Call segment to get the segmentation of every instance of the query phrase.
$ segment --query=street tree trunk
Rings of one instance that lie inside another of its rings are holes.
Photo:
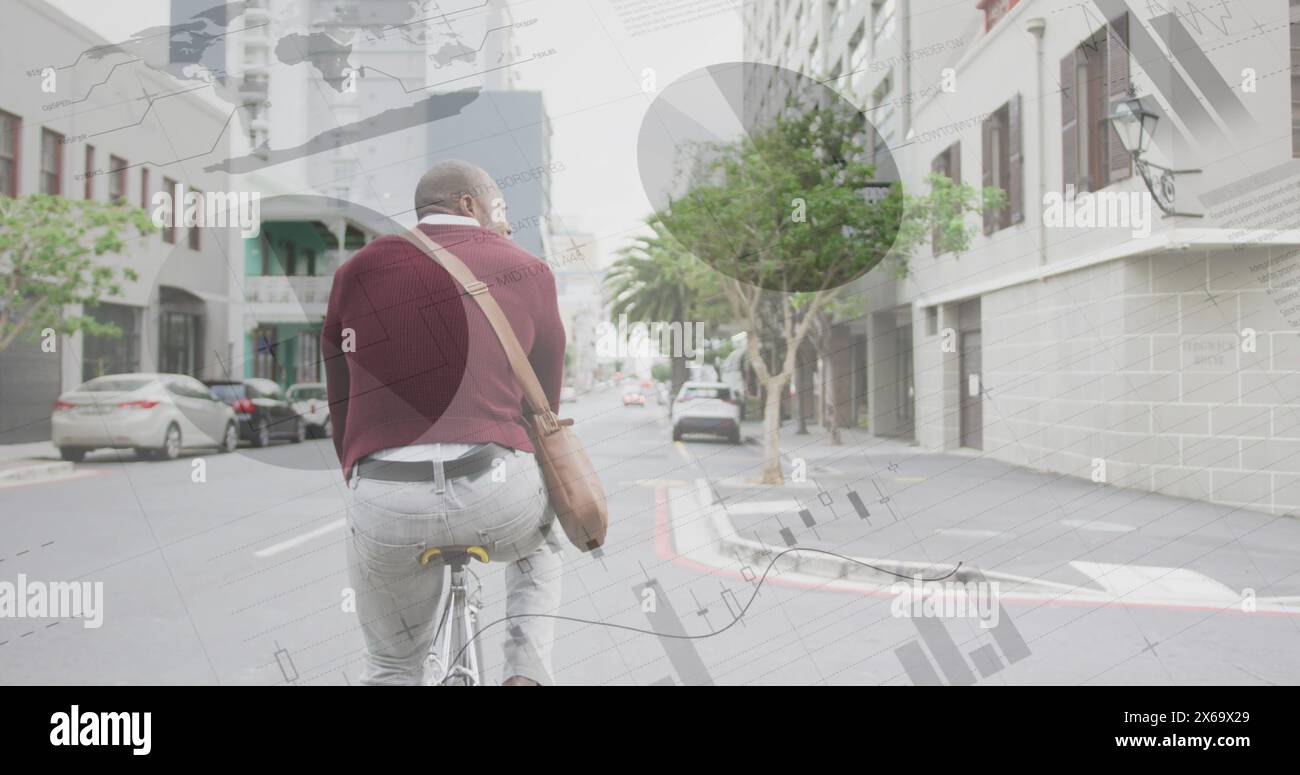
[[[829,432],[831,444],[837,446],[842,444],[840,429],[838,421],[838,408],[833,396],[834,377],[833,362],[831,357],[824,356],[822,362],[823,387],[824,425]],[[824,351],[830,352],[829,345]],[[827,339],[831,339],[828,334]]]
[[[780,457],[780,430],[781,418],[780,408],[782,398],[789,380],[789,373],[782,373],[765,379],[765,408],[763,420],[763,465],[760,479],[763,484],[782,484],[784,480]]]
[[[675,354],[670,359],[671,368],[670,377],[670,395],[674,398],[683,384],[687,381],[688,373],[686,356]]]
[[[797,366],[797,352],[811,328],[811,316],[816,314],[822,305],[831,301],[837,293],[835,289],[814,294],[805,318],[796,323],[793,310],[788,302],[782,305],[783,322],[779,340],[785,348],[780,370],[768,367],[760,347],[759,332],[763,329],[755,313],[755,305],[747,302],[746,292],[739,282],[733,282],[728,296],[738,317],[744,315],[747,323],[746,349],[751,367],[766,391],[763,424],[763,436],[764,456],[761,477],[762,484],[782,484],[784,480],[780,458],[780,435],[782,399]]]

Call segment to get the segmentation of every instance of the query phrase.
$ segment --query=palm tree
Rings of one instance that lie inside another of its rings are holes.
[[[610,266],[604,281],[610,300],[611,318],[616,321],[624,314],[630,321],[647,323],[657,321],[685,323],[687,315],[696,312],[707,277],[701,271],[699,262],[687,251],[656,221],[648,221],[654,236],[641,237],[618,251],[619,258]],[[683,349],[673,348],[670,395],[674,395],[687,378],[686,356]]]

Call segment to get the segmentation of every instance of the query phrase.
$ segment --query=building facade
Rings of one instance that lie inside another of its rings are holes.
[[[394,226],[377,214],[335,199],[314,195],[286,194],[269,198],[263,205],[261,234],[245,240],[241,300],[232,311],[231,319],[239,328],[232,333],[240,354],[233,362],[232,377],[272,379],[283,387],[324,381],[319,341],[335,270],[376,236],[393,231]]]
[[[579,392],[591,390],[597,371],[597,330],[600,323],[608,319],[603,290],[604,260],[596,235],[576,228],[578,221],[576,216],[556,217],[557,224],[549,239],[552,252],[548,258],[556,283],[559,309],[566,331],[566,383]]]
[[[982,21],[975,15],[949,13],[915,0],[770,0],[746,5],[744,50],[746,62],[777,66],[803,77],[752,78],[745,96],[747,119],[754,126],[784,102],[788,89],[797,84],[801,88],[830,88],[861,110],[877,133],[869,151],[884,180],[900,164],[902,152],[913,137],[912,114],[917,102],[938,90],[943,70],[955,62],[966,42],[976,34]],[[852,293],[862,297],[864,314],[840,322],[818,348],[806,342],[795,374],[799,413],[817,423],[833,410],[840,426],[867,426],[884,435],[908,437],[913,432],[912,401],[914,386],[905,379],[873,380],[868,364],[871,323],[880,335],[874,340],[876,357],[897,359],[900,373],[906,373],[910,351],[910,313],[896,309],[899,291],[891,274],[882,271],[870,273],[854,283]]]
[[[910,94],[902,141],[892,149],[906,184],[922,191],[930,173],[1007,192],[1007,207],[972,220],[973,243],[959,256],[919,249],[903,282],[867,282],[872,312],[867,318],[870,426],[876,433],[909,438],[930,451],[966,449],[1010,462],[1128,487],[1282,514],[1300,510],[1300,308],[1297,304],[1300,206],[1294,196],[1300,149],[1300,31],[1295,0],[1252,4],[1251,12],[1195,13],[1177,4],[1096,0],[1080,4],[1041,0],[973,0],[943,9],[940,15],[959,28],[960,45],[915,40],[928,3],[879,3],[911,18]],[[1142,145],[1126,143],[1111,119],[1130,110],[1132,96],[1152,118]],[[1162,179],[1160,167],[1181,171]]]
[[[172,50],[173,69],[208,67],[229,103],[237,105],[240,130],[232,138],[232,176],[239,184],[265,193],[262,234],[244,241],[240,299],[232,313],[232,376],[265,377],[284,385],[321,380],[317,340],[335,269],[375,236],[414,224],[413,191],[420,174],[435,161],[449,156],[477,161],[492,170],[509,199],[517,240],[533,253],[544,255],[545,214],[549,212],[547,181],[523,173],[549,160],[549,132],[538,94],[511,94],[517,76],[510,65],[519,57],[511,11],[501,0],[434,14],[404,0],[312,1],[253,0],[217,18],[203,2],[170,0],[174,38],[183,25],[196,25],[225,41],[202,52]],[[465,111],[440,119],[425,103],[457,90],[479,90]],[[497,139],[473,152],[459,146],[495,134]]]
[[[956,147],[960,162],[945,169],[974,185],[999,185],[1011,194],[1008,210],[986,219],[967,255],[920,257],[900,296],[913,313],[917,442],[928,448],[972,447],[999,459],[1126,486],[1276,513],[1293,513],[1300,505],[1300,431],[1296,423],[1300,335],[1293,301],[1300,211],[1295,199],[1297,98],[1294,85],[1295,2],[1266,2],[1269,25],[1254,26],[1242,17],[1198,18],[1168,4],[1101,0],[1058,13],[1054,2],[979,3],[986,22],[956,65],[957,90],[939,93],[917,110],[911,169],[915,173]],[[1163,212],[1108,117],[1122,111],[1131,90],[1157,118],[1143,160],[1193,172],[1177,175],[1172,213]]]
[[[41,192],[77,199],[119,200],[152,211],[154,194],[183,185],[187,191],[208,192],[228,189],[227,175],[204,171],[200,156],[221,138],[229,112],[221,102],[200,91],[180,93],[171,77],[122,53],[88,56],[83,53],[110,42],[43,1],[19,0],[7,8],[0,67],[6,74],[6,88],[0,92],[0,156],[4,195],[18,196]],[[220,364],[231,356],[228,326],[230,272],[227,257],[238,242],[238,230],[229,227],[175,225],[143,238],[128,239],[125,254],[104,260],[136,270],[139,280],[125,283],[121,293],[92,308],[68,310],[118,325],[121,337],[70,336],[59,339],[56,353],[45,353],[37,343],[22,338],[0,355],[0,443],[48,438],[49,409],[58,394],[100,374],[131,371],[168,371],[203,377],[220,373]]]

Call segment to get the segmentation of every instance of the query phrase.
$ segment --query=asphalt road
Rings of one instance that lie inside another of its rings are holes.
[[[1179,594],[1205,592],[1204,567],[1170,595],[1143,595],[1138,605],[1042,590],[1002,597],[996,628],[969,616],[900,617],[891,583],[845,583],[812,566],[790,569],[797,552],[785,555],[764,579],[765,561],[736,550],[737,538],[770,544],[769,562],[787,547],[770,521],[790,490],[772,492],[751,484],[760,457],[757,445],[698,439],[673,444],[661,406],[623,408],[615,389],[566,404],[609,492],[612,521],[608,545],[591,555],[567,548],[563,606],[554,653],[555,680],[565,684],[695,684],[1300,683],[1300,618],[1283,597],[1267,611],[1218,600],[1192,606]],[[0,580],[103,581],[103,625],[92,629],[73,619],[0,618],[0,683],[356,684],[362,645],[354,614],[345,610],[344,489],[328,440],[227,454],[189,455],[173,462],[136,461],[101,453],[78,465],[76,478],[0,489]],[[900,540],[841,509],[833,527],[819,511],[811,527],[794,510],[781,519],[800,545],[893,562],[933,563],[936,574],[980,540],[988,544],[966,568],[1025,575],[1091,558],[1076,542],[1043,541],[1025,563],[1015,551],[998,552],[1009,522],[1037,519],[1043,504],[1026,495],[996,509],[973,509],[958,525],[900,521]],[[1240,542],[1221,554],[1222,586],[1237,590],[1257,577],[1261,586],[1300,569],[1300,537],[1284,522],[1285,533],[1268,542],[1268,557]],[[913,509],[956,499],[962,480],[937,472],[962,461],[937,455],[927,473],[892,472],[893,482],[915,485]],[[501,675],[502,566],[489,566],[481,575],[488,671]],[[1163,563],[1204,555],[1206,536],[1187,531],[1161,537]],[[860,470],[886,470],[888,456],[848,450],[831,469],[850,477]],[[1126,525],[1125,491],[1115,490],[1111,521]],[[1114,577],[1142,578],[1135,565]],[[207,481],[193,481],[200,459]]]

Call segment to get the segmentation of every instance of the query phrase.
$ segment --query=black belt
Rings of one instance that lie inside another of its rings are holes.
[[[370,458],[366,458],[358,462],[357,474],[362,477],[384,481],[407,482],[417,482],[435,479],[434,461],[415,461],[411,462],[389,461]],[[471,477],[489,469],[500,455],[493,445],[484,445],[477,450],[461,457],[441,462],[446,479]]]

